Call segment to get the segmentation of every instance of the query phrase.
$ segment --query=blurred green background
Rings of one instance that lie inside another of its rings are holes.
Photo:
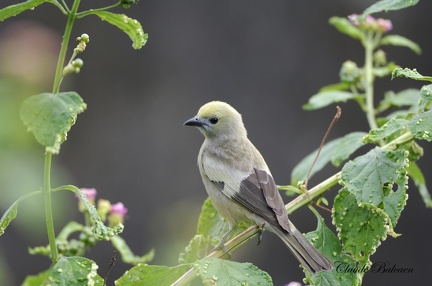
[[[154,264],[175,265],[179,254],[194,234],[201,205],[206,197],[196,164],[196,157],[203,138],[196,130],[183,127],[183,122],[194,115],[202,104],[212,100],[228,101],[242,114],[251,139],[265,157],[278,184],[288,184],[292,168],[306,155],[317,147],[335,111],[334,106],[308,113],[300,108],[323,85],[338,82],[338,74],[342,63],[349,59],[363,65],[363,50],[359,43],[338,32],[327,23],[330,16],[344,16],[361,12],[375,1],[340,0],[324,1],[259,1],[255,0],[185,1],[143,1],[126,11],[120,8],[116,10],[138,20],[149,35],[149,42],[140,51],[133,50],[129,38],[120,31],[95,17],[87,17],[75,23],[73,38],[85,33],[90,34],[90,42],[82,58],[85,64],[80,74],[67,77],[61,90],[76,90],[88,105],[88,109],[79,116],[58,156],[54,156],[53,185],[73,184],[79,187],[95,187],[98,191],[98,197],[123,202],[129,210],[123,237],[137,254],[144,254],[152,248],[156,249]],[[30,95],[51,90],[57,56],[66,18],[52,5],[46,4],[0,23],[0,213],[4,212],[15,199],[23,194],[42,188],[44,151],[26,131],[19,119],[18,109],[21,102]],[[415,269],[413,274],[367,274],[363,285],[378,284],[427,283],[432,268],[430,242],[432,235],[427,225],[432,217],[432,210],[426,209],[416,189],[412,186],[407,206],[396,229],[402,236],[384,242],[372,259]],[[47,258],[28,255],[27,247],[47,244],[41,198],[35,198],[21,204],[17,218],[0,239],[0,285],[19,285],[26,275],[39,273],[50,265]],[[385,49],[388,58],[403,67],[417,68],[421,74],[432,74],[432,43],[430,39],[432,2],[424,0],[410,9],[376,15],[393,20],[394,34],[400,34],[420,44],[424,52],[420,57],[405,48],[389,47]],[[233,260],[251,262],[271,274],[276,286],[303,278],[296,261],[275,235],[267,234],[258,248],[253,241],[234,253]],[[341,104],[343,115],[329,137],[335,138],[352,131],[368,131],[367,121],[354,103]],[[71,219],[82,221],[72,194],[66,192],[53,195],[56,231]],[[97,261],[102,277],[108,269],[113,249],[109,243],[103,242],[89,252],[87,256]],[[377,98],[388,90],[399,90],[410,87],[420,88],[422,84],[409,79],[377,79]],[[313,214],[305,208],[291,215],[292,220],[302,232],[312,231],[316,224]],[[425,169],[425,175],[431,187],[430,147],[424,143],[426,156],[418,163]],[[112,282],[129,268],[118,259],[110,275]],[[332,174],[337,170],[330,167],[311,180],[309,187]],[[84,0],[80,7],[94,8],[104,3]],[[2,0],[0,8],[19,1]],[[327,194],[330,199],[336,194],[336,189]],[[324,214],[327,224],[331,223],[330,215]]]

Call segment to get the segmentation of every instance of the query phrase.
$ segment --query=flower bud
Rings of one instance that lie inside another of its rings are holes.
[[[389,20],[384,19],[380,18],[376,20],[377,25],[377,29],[382,32],[388,32],[392,30],[393,26],[392,27],[392,22]]]
[[[77,38],[77,42],[80,43],[78,42],[83,42],[87,44],[88,42],[89,44],[89,35],[87,34],[82,34],[81,36]]]
[[[72,65],[76,68],[81,68],[83,65],[84,64],[82,59],[78,58],[72,61]]]
[[[339,73],[341,81],[350,83],[354,83],[357,82],[360,77],[360,70],[355,62],[349,60],[344,62]]]
[[[383,66],[386,65],[387,61],[385,52],[382,50],[380,49],[375,52],[373,57],[374,59],[375,64],[379,66]]]
[[[126,209],[123,203],[120,202],[113,205],[111,205],[110,213],[108,217],[108,222],[110,227],[113,227],[121,223],[122,225],[125,217],[128,212],[128,211],[127,207]]]
[[[110,201],[103,199],[99,199],[98,202],[97,212],[100,217],[103,221],[106,221],[107,214],[109,213],[111,209],[111,205]]]

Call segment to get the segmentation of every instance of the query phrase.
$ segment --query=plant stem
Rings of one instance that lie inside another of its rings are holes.
[[[43,189],[44,199],[45,216],[49,243],[51,254],[51,259],[55,264],[58,260],[58,252],[56,244],[52,209],[51,190],[51,184],[50,180],[51,172],[51,165],[52,155],[50,152],[46,152],[45,156],[44,173],[44,185]],[[59,93],[60,88],[60,84],[63,77],[63,67],[65,59],[67,49],[73,25],[79,5],[81,0],[75,0],[72,9],[69,14],[62,42],[58,60],[56,70],[54,82],[53,87],[53,94]]]
[[[81,0],[75,0],[73,4],[72,8],[69,14],[68,13],[68,18],[64,34],[63,33],[63,38],[60,51],[56,69],[55,77],[53,87],[53,92],[54,94],[59,92],[61,82],[63,78],[63,71],[66,54],[69,42],[73,24],[76,18],[77,11]]]
[[[45,215],[46,221],[47,231],[49,242],[51,253],[51,259],[55,264],[58,260],[58,252],[55,239],[55,235],[53,219],[52,210],[51,193],[50,178],[51,164],[51,160],[52,154],[47,151],[45,155],[44,178],[44,186],[43,191],[44,197]]]
[[[373,83],[374,85],[373,62],[373,53],[375,46],[374,36],[373,32],[369,31],[366,35],[366,38],[364,42],[365,52],[365,65],[364,69],[365,73],[365,88],[366,110],[366,114],[370,129],[377,129],[378,127],[375,117],[374,98],[374,88]]]

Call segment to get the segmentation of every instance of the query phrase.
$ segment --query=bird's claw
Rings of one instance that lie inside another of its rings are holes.
[[[264,228],[264,227],[266,223],[265,221],[261,226],[257,226],[258,231],[259,233],[258,240],[256,245],[259,245],[261,242],[263,236]]]

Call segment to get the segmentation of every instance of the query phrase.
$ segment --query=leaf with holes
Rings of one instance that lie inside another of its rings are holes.
[[[383,202],[385,194],[383,189],[385,185],[392,184],[401,180],[405,180],[406,172],[404,168],[407,166],[405,150],[385,151],[377,147],[364,155],[360,156],[353,160],[348,162],[341,171],[341,179],[342,183],[356,198],[358,203],[368,203],[372,205],[377,206]],[[398,189],[405,187],[398,185]]]
[[[376,249],[387,236],[389,222],[389,218],[382,209],[367,203],[358,202],[353,194],[343,188],[335,198],[333,210],[332,214],[334,223],[338,231],[338,235],[342,242],[345,252],[350,253],[354,259],[362,264],[367,264],[370,255],[374,253]]]

